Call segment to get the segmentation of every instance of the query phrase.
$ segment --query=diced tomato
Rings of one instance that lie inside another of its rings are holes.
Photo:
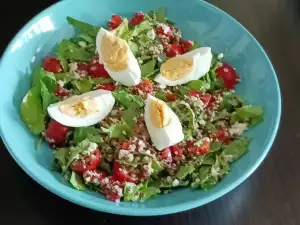
[[[83,178],[86,183],[88,183],[96,185],[100,185],[101,181],[106,177],[107,177],[106,173],[97,169],[93,170],[88,170],[83,173]]]
[[[77,72],[84,75],[88,75],[88,65],[84,63],[78,63],[77,66]]]
[[[108,84],[100,84],[96,86],[97,91],[98,90],[101,89],[111,91],[111,92],[115,91],[116,88],[114,84],[110,83],[106,83]]]
[[[153,86],[150,80],[149,79],[145,79],[145,80],[136,86],[136,88],[145,94],[152,94],[153,92]]]
[[[170,148],[169,147],[164,149],[161,151],[161,152],[160,156],[162,160],[168,160],[172,159],[172,154]]]
[[[181,47],[178,45],[174,43],[172,44],[170,44],[168,49],[166,51],[166,55],[169,57],[173,57],[177,55],[181,55],[183,53]]]
[[[200,98],[201,102],[202,101],[204,105],[204,107],[206,107],[210,104],[212,99],[212,95],[211,95],[207,93],[203,93],[199,91],[195,90],[190,90],[188,94],[190,96],[194,96]]]
[[[98,148],[90,155],[83,155],[80,159],[73,161],[70,167],[74,171],[81,174],[88,170],[95,170],[100,162],[102,158],[102,156],[99,149]]]
[[[122,142],[120,146],[121,146],[121,149],[128,150],[129,150],[129,146],[132,144],[128,141],[123,141],[125,142]]]
[[[63,96],[68,96],[69,94],[69,90],[68,90],[63,87],[59,85],[58,85],[55,91],[55,95],[58,96],[65,97]]]
[[[156,34],[159,35],[163,35],[168,38],[169,38],[173,37],[173,33],[171,28],[169,27],[171,26],[164,25],[162,26],[158,26],[156,29]],[[163,26],[166,26],[167,29],[164,29]]]
[[[166,93],[165,96],[166,98],[169,102],[174,101],[178,98],[177,97],[176,94],[172,93]]]
[[[123,20],[121,16],[116,14],[114,14],[108,22],[108,26],[107,24],[109,30],[111,30],[115,29],[121,24]]]
[[[210,151],[210,146],[211,142],[209,138],[203,138],[201,143],[199,145],[195,145],[195,142],[193,141],[189,141],[187,145],[187,149],[190,154],[193,155],[201,155],[205,154]]]
[[[179,43],[182,49],[183,54],[184,53],[187,53],[190,49],[192,46],[192,42],[181,39]]]
[[[233,67],[225,63],[223,63],[223,65],[221,67],[217,68],[216,72],[216,76],[219,78],[223,79],[224,83],[224,86],[229,89],[234,89],[235,85],[239,82],[239,77],[236,72],[233,68]]]
[[[88,65],[87,66],[88,73],[91,77],[98,78],[105,78],[109,77],[109,75],[107,71],[105,70],[104,65],[99,63],[100,62],[93,62]]]
[[[45,139],[51,144],[57,145],[62,144],[66,141],[66,139],[67,135],[70,130],[70,128],[61,124],[54,120],[52,120],[49,124],[46,131],[45,135]]]
[[[44,70],[47,70],[45,71],[56,73],[63,72],[63,70],[61,66],[60,61],[55,57],[51,57],[47,56],[47,58],[46,56],[43,62],[43,66]]]
[[[102,191],[105,195],[107,199],[114,202],[119,201],[122,196],[124,189],[124,182],[121,182],[117,180],[116,179],[114,176],[110,176],[108,179],[108,181],[105,185],[102,181],[102,185],[101,189]]]
[[[170,148],[172,154],[172,158],[176,160],[181,160],[182,158],[182,150],[179,145],[174,145],[170,147]]]
[[[138,176],[138,175],[128,172],[126,168],[119,163],[120,162],[115,161],[113,167],[113,177],[117,180],[123,182],[127,182],[138,183],[140,180]]]
[[[144,19],[145,18],[145,14],[141,12],[136,12],[134,17],[130,20],[130,24],[133,25],[137,25],[141,23]]]
[[[223,128],[223,129],[218,130],[215,134],[212,135],[212,139],[215,141],[217,141],[227,144],[230,142],[230,138],[227,130]]]

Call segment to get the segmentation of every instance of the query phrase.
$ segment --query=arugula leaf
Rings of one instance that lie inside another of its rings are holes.
[[[92,78],[91,80],[93,84],[98,85],[98,84],[102,84],[113,83],[113,79],[109,78]]]
[[[192,182],[191,186],[195,188],[200,187],[206,190],[210,189],[216,185],[218,181],[218,177],[212,175],[212,170],[211,172],[212,166],[206,165],[202,165],[204,166],[201,166],[198,172],[195,177],[194,182]]]
[[[59,45],[58,45],[56,53],[58,55],[60,55],[66,59],[73,60],[85,61],[89,61],[93,55],[83,49],[84,48],[79,47],[73,43],[69,40],[63,39]]]
[[[74,80],[71,82],[74,87],[76,87],[79,92],[82,93],[88,92],[92,90],[93,86],[92,82],[88,79],[83,79],[85,80]]]
[[[215,142],[217,141],[213,142],[212,142],[210,146],[210,152],[215,152],[220,150],[222,146],[222,143],[220,142]]]
[[[144,106],[144,102],[141,96],[131,94],[123,90],[119,91],[117,91],[112,93],[116,100],[118,102],[126,108],[133,105],[133,104],[137,106],[138,107],[142,107]]]
[[[128,42],[130,49],[134,55],[135,56],[137,56],[139,52],[139,48],[138,44],[137,44],[134,42],[130,41]]]
[[[52,97],[47,88],[45,84],[41,81],[41,93],[42,101],[43,111],[46,116],[47,112],[47,107],[51,104],[52,98]]]
[[[221,154],[222,158],[228,159],[230,159],[226,161],[230,161],[230,162],[238,159],[244,154],[248,151],[248,147],[250,143],[250,139],[246,137],[241,137],[241,138],[234,141],[227,145],[224,145],[222,146],[223,150]]]
[[[57,81],[60,80],[66,83],[70,82],[72,79],[72,74],[69,72],[65,72],[67,73],[56,73],[55,76]]]
[[[194,166],[190,165],[184,165],[186,166],[181,166],[179,170],[176,175],[177,178],[181,180],[186,178],[186,176],[194,172],[195,168]]]
[[[85,139],[74,147],[75,146],[71,146],[69,149],[68,156],[68,160],[65,168],[63,169],[65,170],[69,167],[72,162],[77,158],[80,153],[88,148],[90,142],[88,142],[90,141]]]
[[[128,20],[127,18],[123,18],[123,20],[121,24],[115,29],[111,31],[112,33],[121,38],[126,40],[130,40],[132,36],[128,35],[129,28],[128,27]],[[125,39],[124,37],[125,35]],[[127,35],[129,36],[126,36]]]
[[[101,143],[103,142],[103,140],[100,134],[100,132],[97,128],[93,127],[77,127],[79,128],[75,128],[73,136],[73,140],[75,143],[79,143],[86,139],[90,141],[90,142]]]
[[[109,134],[111,138],[116,138],[123,139],[127,136],[130,136],[132,134],[132,130],[130,128],[128,124],[124,123],[118,123],[110,126],[108,130],[109,130]]]
[[[22,103],[21,104],[21,116],[24,122],[29,129],[34,135],[38,135],[39,134],[43,131],[45,130],[45,116],[43,112],[42,102],[41,101],[40,95],[40,91],[39,87],[35,86],[29,90],[23,99]]]
[[[55,157],[57,160],[59,164],[62,168],[65,168],[67,164],[67,158],[66,160],[69,150],[68,148],[58,148],[57,150],[56,148]]]
[[[236,111],[231,114],[231,121],[230,119],[231,124],[233,124],[237,122],[245,122],[249,123],[250,126],[254,126],[262,122],[264,118],[263,117],[263,111],[262,107],[256,106],[247,105],[237,109]]]
[[[212,91],[222,89],[224,88],[224,83],[223,79],[217,78],[215,79],[217,80],[210,82],[210,90]]]
[[[68,23],[79,29],[81,33],[86,33],[94,37],[96,37],[98,32],[100,28],[101,27],[94,26],[90,24],[83,22],[68,16],[66,19],[67,19]]]
[[[140,113],[139,106],[138,108],[136,104],[132,104],[132,106],[128,107],[128,110],[127,108],[123,115],[124,120],[128,125],[131,129],[133,127],[136,122],[136,118]]]
[[[69,71],[69,66],[67,61],[62,55],[58,54],[57,55],[58,60],[59,58],[60,63],[62,66],[63,70],[65,73]]]
[[[71,179],[70,177],[70,182],[75,189],[80,190],[85,190],[86,188],[83,182],[81,177],[76,173],[73,171],[72,170]]]
[[[160,189],[157,187],[152,186],[148,187],[144,186],[140,189],[140,194],[141,196],[140,201],[143,202],[156,195],[160,193]]]
[[[220,110],[221,110],[225,109],[226,111],[231,112],[236,108],[243,106],[243,100],[235,93],[229,92],[225,92],[223,96],[222,102],[221,102],[220,106]]]
[[[135,26],[134,27],[132,33],[132,35],[133,37],[138,36],[143,32],[147,30],[153,29],[152,28],[152,27],[149,21],[145,20],[143,22]]]
[[[155,69],[156,64],[156,60],[154,59],[151,60],[147,62],[142,65],[141,66],[141,70],[142,78],[146,78],[151,75],[152,75]]]
[[[167,102],[167,100],[166,96],[164,92],[159,90],[159,92],[158,90],[155,94],[155,97],[158,98],[163,101]]]
[[[190,47],[190,51],[194,50],[200,47],[199,43],[196,41],[195,40],[191,48]]]
[[[194,81],[190,81],[189,84],[188,82],[186,86],[191,89],[196,90],[202,91],[206,91],[210,89],[210,87],[209,83],[206,82],[202,80],[192,80]]]
[[[140,200],[142,203],[151,197],[160,193],[160,189],[159,188],[154,186],[149,186],[149,188],[147,183],[141,183],[137,185],[132,183],[127,182],[125,183],[124,194],[124,201],[132,201],[134,202]]]

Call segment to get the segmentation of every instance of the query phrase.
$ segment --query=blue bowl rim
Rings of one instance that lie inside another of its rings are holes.
[[[281,95],[280,88],[276,73],[270,60],[266,53],[260,44],[250,32],[234,18],[227,13],[215,6],[203,0],[198,0],[212,10],[222,13],[235,23],[248,34],[259,47],[267,61],[275,77],[275,80],[277,92],[277,102],[279,107],[276,113],[275,127],[269,140],[266,147],[259,158],[256,163],[234,182],[229,185],[225,188],[211,195],[195,201],[164,207],[146,208],[147,210],[143,208],[134,208],[136,209],[118,207],[117,205],[111,205],[87,202],[84,198],[75,198],[67,191],[63,191],[51,183],[49,183],[40,179],[37,173],[29,168],[25,167],[21,159],[17,157],[4,138],[2,139],[6,147],[11,155],[21,168],[34,180],[48,190],[64,199],[84,207],[104,212],[122,215],[141,216],[146,216],[163,215],[180,212],[195,208],[204,205],[221,197],[235,188],[248,178],[257,168],[262,162],[270,150],[278,131],[281,117]],[[69,0],[65,0],[56,3],[43,10],[35,16],[21,28],[8,45],[1,58],[0,69],[4,60],[9,53],[9,50],[19,37],[23,33],[39,19],[45,14],[62,5],[67,3]],[[0,136],[3,137],[3,131],[0,126]]]

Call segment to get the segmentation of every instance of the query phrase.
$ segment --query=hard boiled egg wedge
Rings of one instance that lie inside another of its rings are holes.
[[[49,116],[53,119],[62,124],[66,126],[73,127],[77,127],[90,126],[95,124],[99,122],[105,118],[110,112],[114,106],[115,100],[113,96],[110,91],[102,90],[96,90],[79,95],[71,97],[70,98],[51,105],[47,108]]]
[[[153,144],[158,150],[161,150],[168,147],[176,144],[182,141],[184,137],[181,124],[179,119],[173,111],[165,102],[158,99],[149,94],[148,95],[146,100],[144,117],[145,123]]]
[[[99,60],[103,63],[106,70],[112,79],[126,86],[135,86],[141,82],[141,71],[139,65],[130,48],[126,41],[116,36],[112,33],[102,28],[101,28],[97,35],[96,42],[97,50],[99,54]]]
[[[198,48],[192,51],[169,59],[161,65],[160,72],[155,78],[156,82],[162,85],[169,86],[174,86],[183,84],[187,83],[192,80],[197,80],[206,74],[210,69],[212,58],[211,48],[207,47],[201,47],[203,48]]]

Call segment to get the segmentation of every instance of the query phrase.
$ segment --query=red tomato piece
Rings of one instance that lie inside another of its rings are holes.
[[[190,96],[194,96],[198,98],[201,98],[199,99],[203,102],[204,106],[205,107],[206,107],[210,104],[212,100],[212,96],[211,95],[207,93],[203,93],[199,91],[195,90],[190,90],[188,94]]]
[[[84,63],[80,63],[78,64],[77,65],[77,72],[84,75],[88,75],[88,65]]]
[[[45,139],[51,144],[57,145],[62,144],[66,141],[66,139],[67,135],[70,130],[70,128],[61,124],[54,120],[52,120],[48,125],[45,135]]]
[[[144,19],[145,18],[145,14],[141,12],[136,12],[134,17],[130,20],[130,24],[133,25],[137,25],[141,23]]]
[[[169,102],[174,101],[178,98],[177,97],[176,94],[172,93],[166,93],[165,96],[166,98]]]
[[[162,160],[168,160],[169,162],[170,158],[172,161],[172,154],[170,148],[166,148],[162,150],[160,156]]]
[[[229,89],[234,89],[235,85],[239,82],[239,77],[236,72],[233,68],[233,67],[225,63],[223,63],[221,67],[217,68],[216,72],[216,76],[219,78],[223,79],[224,83],[224,86]]]
[[[110,176],[107,180],[106,182],[102,182],[102,187],[101,189],[102,191],[105,195],[108,200],[115,202],[119,201],[123,194],[124,188],[124,182],[121,182],[115,179],[117,178]]]
[[[105,70],[104,65],[99,63],[100,62],[93,62],[88,65],[87,66],[88,74],[92,77],[97,78],[101,77],[99,78],[105,78],[109,77],[109,75],[107,71]]]
[[[177,55],[181,55],[183,53],[181,47],[178,45],[174,43],[172,45],[171,43],[169,47],[166,51],[166,55],[169,57],[173,57]]]
[[[126,141],[122,142],[120,146],[121,146],[121,149],[128,150],[129,150],[129,148],[131,144],[129,141]]]
[[[170,147],[170,148],[172,155],[173,159],[177,160],[181,160],[183,155],[182,153],[182,149],[178,146],[180,145],[174,145]]]
[[[140,181],[139,177],[135,174],[128,172],[126,168],[119,163],[120,162],[115,161],[114,163],[113,170],[113,177],[117,180],[121,182],[127,182],[138,183]]]
[[[215,141],[218,141],[226,144],[230,143],[230,138],[227,130],[223,128],[223,129],[218,130],[215,134],[212,135],[212,139]]]
[[[86,183],[88,183],[96,185],[100,185],[102,180],[106,177],[107,177],[106,173],[97,169],[93,170],[88,170],[83,173],[83,178]]]
[[[97,91],[98,90],[101,89],[113,92],[113,90],[114,92],[116,88],[114,84],[110,83],[106,83],[108,84],[100,84],[96,86]]]
[[[179,43],[182,49],[183,53],[185,53],[189,51],[192,46],[192,42],[191,41],[187,41],[182,39],[179,41]]]
[[[153,86],[150,80],[148,79],[146,79],[135,87],[145,94],[152,94],[153,92]]]
[[[63,96],[68,96],[69,94],[69,90],[68,90],[63,87],[59,85],[58,85],[55,91],[55,95],[58,96],[65,97]]]
[[[44,70],[47,70],[45,71],[56,73],[63,72],[63,70],[61,66],[60,61],[55,57],[51,57],[47,56],[47,58],[46,56],[43,62],[43,66]]]
[[[107,24],[109,30],[111,30],[115,29],[121,24],[123,20],[121,16],[116,14],[114,14],[108,22],[108,26]]]
[[[70,167],[74,171],[81,174],[89,170],[95,170],[100,162],[102,158],[102,156],[99,149],[98,148],[90,155],[83,155],[80,159],[73,161]]]
[[[188,142],[187,147],[188,152],[192,155],[201,155],[205,154],[210,151],[210,146],[211,142],[209,138],[203,138],[201,143],[199,145],[195,145],[195,142],[193,141]]]
[[[173,37],[173,33],[171,27],[167,25],[161,25],[157,27],[156,30],[156,34],[159,35],[163,35],[168,38],[169,38]]]

